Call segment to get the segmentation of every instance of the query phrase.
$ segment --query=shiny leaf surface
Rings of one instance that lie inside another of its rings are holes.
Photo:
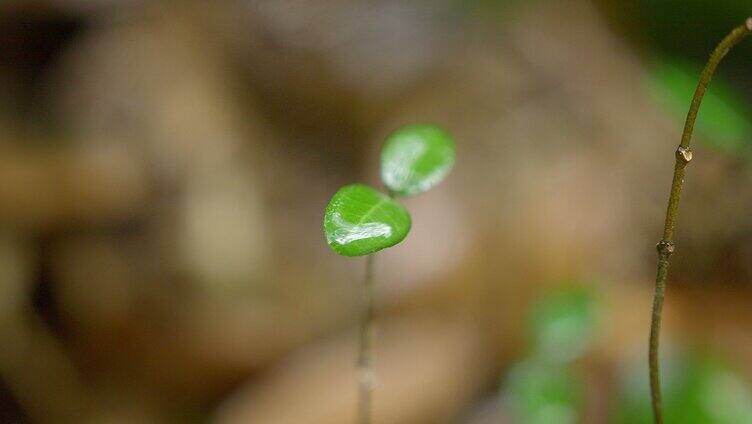
[[[324,230],[327,242],[332,249],[340,255],[349,256],[363,256],[390,247],[402,241],[408,233],[411,227],[411,219],[409,214],[403,206],[391,198],[366,185],[360,184],[353,184],[341,188],[332,198],[325,211],[324,222]]]
[[[385,185],[394,193],[401,196],[411,196],[424,192],[442,181],[450,171],[455,161],[455,146],[452,137],[445,131],[432,125],[422,124],[411,124],[400,128],[387,137],[381,153],[381,178]]]

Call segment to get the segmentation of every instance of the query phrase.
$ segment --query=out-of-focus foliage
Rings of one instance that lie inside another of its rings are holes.
[[[597,327],[595,294],[590,288],[583,286],[577,286],[553,293],[543,298],[533,307],[530,319],[531,347],[534,355],[548,361],[559,362],[570,361],[580,356],[590,348],[595,340]]]
[[[726,0],[722,1],[706,0],[685,1],[667,0],[636,0],[631,2],[615,1],[608,2],[615,8],[620,20],[627,22],[642,43],[652,49],[693,58],[698,61],[704,61],[720,39],[732,28],[743,23],[746,18],[752,15],[752,3],[746,0]],[[749,71],[752,67],[747,59],[752,53],[752,47],[747,43],[741,43],[726,61],[726,68],[743,67]]]
[[[580,357],[590,348],[595,340],[597,326],[596,297],[591,287],[581,285],[574,285],[550,293],[536,303],[530,312],[531,346],[532,356],[512,366],[504,385],[504,398],[516,422],[536,424],[571,424],[581,422],[583,410],[583,383],[571,366],[571,361]]]
[[[716,77],[712,82],[703,100],[696,125],[696,130],[700,134],[699,141],[706,146],[737,157],[749,158],[752,153],[752,109],[722,78]],[[656,102],[664,106],[679,121],[683,122],[696,87],[702,69],[686,61],[662,59],[655,63],[650,71],[648,84],[650,92]]]
[[[388,136],[381,152],[381,177],[386,186],[395,193],[402,196],[412,196],[426,191],[440,182],[448,175],[455,162],[455,146],[452,137],[445,131],[433,125],[421,124],[411,124],[400,128]]]
[[[532,424],[573,424],[581,422],[583,387],[582,382],[565,366],[558,364],[548,364],[534,359],[521,362],[513,366],[509,373],[506,383],[507,400],[511,415],[515,418],[514,422]]]
[[[719,359],[699,354],[692,354],[685,356],[675,356],[663,361],[663,406],[666,422],[689,424],[731,424],[752,423],[752,388],[735,369]],[[619,424],[648,424],[653,422],[649,394],[648,374],[645,369],[643,361],[636,361],[624,369],[622,390],[619,402],[618,413],[615,422]]]
[[[363,256],[390,247],[402,241],[409,232],[411,225],[411,219],[409,214],[403,206],[389,197],[366,185],[360,184],[353,184],[341,188],[332,198],[326,209],[324,219],[324,231],[329,246],[338,253],[345,256]]]

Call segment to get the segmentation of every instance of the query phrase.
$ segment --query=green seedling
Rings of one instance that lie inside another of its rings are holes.
[[[713,52],[702,73],[690,106],[680,144],[675,153],[674,171],[669,198],[662,239],[657,245],[658,255],[658,262],[649,341],[649,368],[652,408],[656,424],[663,424],[659,362],[659,347],[660,329],[665,290],[669,266],[669,258],[675,249],[674,242],[674,236],[680,198],[684,181],[685,169],[692,159],[693,155],[690,145],[700,106],[711,79],[718,65],[729,50],[752,33],[752,16],[746,20],[744,24],[736,28],[722,40]]]
[[[404,240],[411,228],[411,218],[406,208],[398,202],[396,198],[417,195],[435,186],[447,176],[455,162],[455,148],[453,139],[447,132],[432,125],[422,124],[411,124],[400,128],[387,137],[381,152],[381,178],[388,191],[386,195],[367,185],[355,184],[342,187],[331,199],[324,213],[324,233],[328,244],[338,254],[349,257],[366,256],[364,284],[364,303],[361,323],[357,367],[359,394],[358,398],[357,423],[370,424],[372,415],[371,408],[374,376],[373,363],[374,286],[373,281],[374,254],[383,249],[394,246]]]

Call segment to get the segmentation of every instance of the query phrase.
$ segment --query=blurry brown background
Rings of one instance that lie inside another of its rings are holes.
[[[471,1],[222,0],[213,2],[112,0],[2,1],[0,12],[0,423],[350,423],[354,413],[353,357],[362,260],[338,257],[325,246],[321,225],[324,205],[340,185],[356,181],[378,183],[377,152],[384,135],[404,122],[431,121],[448,129],[457,140],[457,166],[446,182],[433,191],[406,201],[415,223],[406,242],[378,256],[377,271],[379,298],[376,423],[514,423],[497,400],[503,373],[524,351],[524,320],[531,301],[562,281],[592,281],[602,296],[604,314],[599,345],[585,361],[588,386],[586,422],[607,423],[620,362],[646,349],[655,255],[681,122],[661,108],[645,90],[646,68],[654,55],[666,52],[700,62],[720,36],[752,12],[742,1],[691,7],[668,1]],[[752,214],[752,174],[746,160],[699,147],[688,177],[666,307],[665,342],[713,347],[752,376]],[[743,98],[750,99],[752,59],[748,46],[731,57],[724,74]]]

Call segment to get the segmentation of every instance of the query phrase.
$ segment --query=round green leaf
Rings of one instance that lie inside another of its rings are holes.
[[[699,111],[696,126],[697,132],[702,136],[697,140],[704,146],[721,152],[743,158],[752,158],[752,109],[722,78],[716,76],[709,87]],[[649,85],[651,95],[657,102],[665,107],[680,122],[684,121],[701,72],[699,67],[680,61],[663,59],[656,64],[651,71]]]
[[[369,254],[394,245],[402,241],[408,233],[411,227],[411,219],[409,214],[403,206],[391,198],[366,185],[360,184],[353,184],[341,188],[332,198],[325,211],[324,222],[324,231],[329,246],[340,255],[349,256],[360,256]]]
[[[516,423],[541,424],[575,424],[583,421],[581,416],[583,393],[583,383],[564,366],[546,363],[533,360],[528,360],[512,366],[505,385],[505,398],[506,404]]]
[[[401,196],[411,196],[424,192],[442,181],[450,171],[455,161],[455,146],[452,137],[445,131],[432,125],[422,124],[411,124],[400,128],[388,136],[381,152],[381,178],[385,185],[393,192]]]
[[[564,362],[576,359],[588,350],[595,341],[597,329],[597,315],[595,293],[586,286],[574,286],[550,294],[538,301],[532,308],[530,325],[532,346],[534,354],[548,361]]]

